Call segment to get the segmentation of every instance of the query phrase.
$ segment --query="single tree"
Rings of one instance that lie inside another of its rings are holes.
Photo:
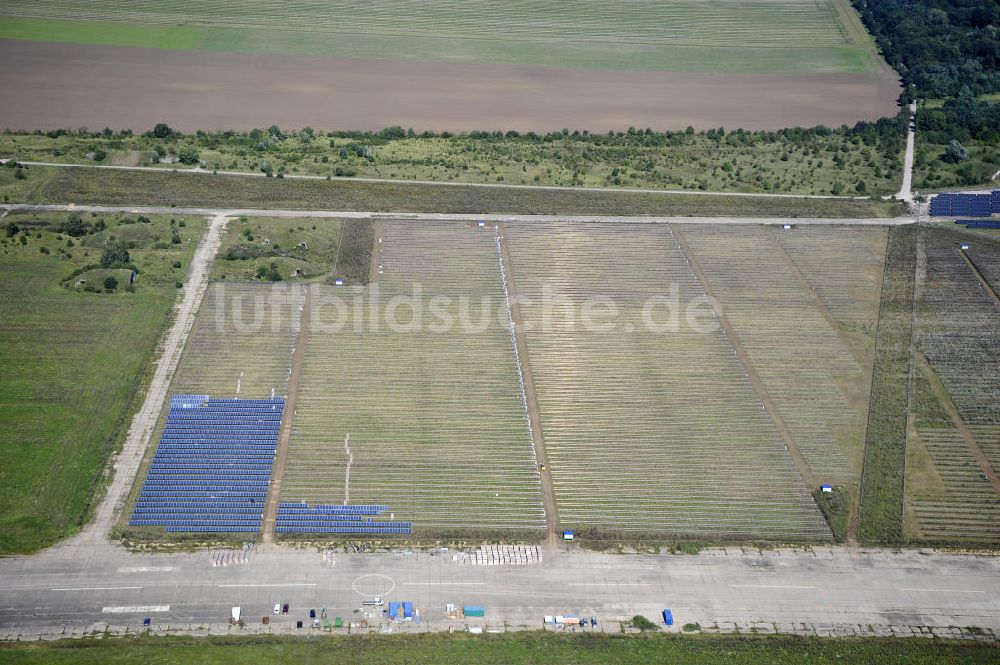
[[[174,133],[172,129],[165,123],[157,123],[150,134],[155,138],[159,138],[163,139],[172,137]]]
[[[951,140],[948,145],[942,157],[943,160],[949,163],[959,163],[965,161],[970,157],[967,149],[962,144],[956,140]]]
[[[115,238],[110,238],[106,244],[101,257],[100,262],[102,267],[107,268],[128,264],[130,261],[130,256],[126,244],[122,241]]]

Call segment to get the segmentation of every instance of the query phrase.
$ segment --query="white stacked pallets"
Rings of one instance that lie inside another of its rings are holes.
[[[510,565],[528,565],[540,563],[543,555],[537,546],[519,545],[489,545],[481,547],[467,556],[455,560],[471,565],[497,566]]]

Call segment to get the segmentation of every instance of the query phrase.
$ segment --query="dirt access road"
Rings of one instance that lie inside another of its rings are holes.
[[[778,129],[783,127],[850,124],[897,113],[898,81],[885,71],[871,74],[830,73],[782,74],[673,73],[517,65],[477,64],[197,52],[0,40],[0,91],[0,127],[27,130],[83,126],[143,131],[162,121],[184,131],[280,126],[376,130],[395,125],[438,131],[493,129],[542,132],[570,128],[600,132],[632,126],[661,129],[712,128]]]
[[[108,490],[96,509],[94,517],[74,540],[100,542],[104,540],[119,517],[141,464],[154,429],[165,402],[168,390],[207,287],[217,252],[230,216],[221,212],[213,216],[195,251],[181,295],[173,310],[173,322],[162,342],[155,365],[154,373],[139,411],[133,417],[122,449],[114,459],[112,464],[113,476]]]

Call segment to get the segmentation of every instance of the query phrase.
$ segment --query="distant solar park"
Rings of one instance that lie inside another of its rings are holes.
[[[990,194],[983,194],[941,193],[935,196],[930,203],[930,216],[935,217],[962,217],[987,218],[994,214],[1000,214],[1000,190],[993,190]],[[976,223],[973,219],[969,223]]]

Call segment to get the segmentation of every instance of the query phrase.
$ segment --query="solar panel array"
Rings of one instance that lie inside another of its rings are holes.
[[[974,217],[988,217],[992,214],[1000,212],[1000,190],[994,190],[989,194],[977,194],[943,193],[937,195],[930,201],[930,215],[938,217],[965,216]]]
[[[133,526],[160,526],[171,532],[257,532],[260,528],[284,405],[284,398],[258,399],[213,399],[207,395],[174,395],[171,399],[166,424],[129,524]]]
[[[312,506],[303,502],[280,502],[275,531],[279,533],[365,534],[389,535],[394,534],[411,534],[412,523],[392,520],[372,519],[389,511],[389,507],[385,505],[359,505],[319,504]]]
[[[956,220],[955,223],[964,226],[969,229],[1000,229],[1000,219],[995,220]]]

